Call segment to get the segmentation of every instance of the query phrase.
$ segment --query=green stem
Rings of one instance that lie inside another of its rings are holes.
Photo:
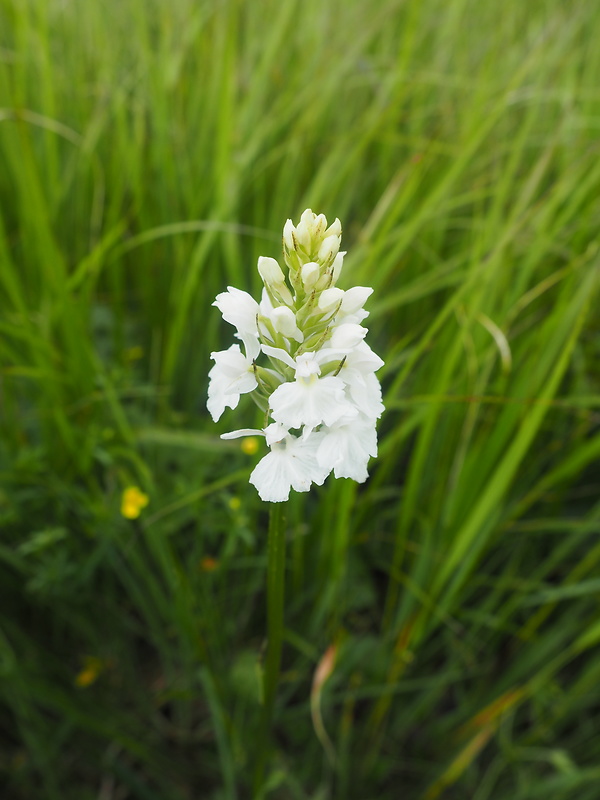
[[[285,535],[287,503],[272,503],[270,509],[268,540],[267,593],[267,631],[268,639],[263,678],[263,703],[259,733],[259,750],[256,766],[254,786],[254,797],[258,798],[262,789],[265,766],[271,744],[271,733],[272,719],[280,671],[284,624],[285,566]]]

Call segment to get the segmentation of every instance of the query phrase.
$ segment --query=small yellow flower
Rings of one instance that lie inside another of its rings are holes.
[[[128,519],[135,519],[139,517],[141,510],[147,506],[149,502],[149,497],[145,494],[136,486],[126,488],[122,495],[121,508],[121,512],[124,517]]]
[[[241,507],[241,501],[239,497],[234,496],[229,499],[228,503],[229,507],[231,510],[236,511],[240,509]]]
[[[259,441],[257,437],[247,437],[242,439],[240,447],[245,454],[250,455],[254,455],[258,451],[259,447]]]
[[[87,687],[96,681],[103,668],[103,664],[100,658],[94,657],[86,657],[83,669],[78,674],[75,679],[75,684],[80,687],[83,688]]]

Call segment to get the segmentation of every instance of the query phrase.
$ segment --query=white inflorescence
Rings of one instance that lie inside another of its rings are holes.
[[[221,438],[263,435],[270,450],[251,473],[250,480],[264,501],[281,502],[288,499],[290,490],[308,491],[313,482],[320,486],[332,471],[336,478],[346,477],[365,482],[369,458],[377,455],[376,421],[383,412],[380,383],[374,374],[384,363],[363,340],[368,330],[360,325],[368,315],[363,306],[373,289],[359,286],[345,291],[336,287],[345,253],[340,252],[341,226],[338,219],[328,227],[326,218],[307,209],[295,227],[289,219],[283,229],[283,257],[288,269],[288,281],[276,259],[260,256],[257,267],[265,285],[260,303],[247,293],[230,286],[214,300],[225,320],[234,326],[242,346],[234,344],[227,350],[210,354],[215,363],[209,374],[208,409],[216,422],[227,407],[235,409],[242,394],[249,393],[265,413],[264,429],[244,429],[225,434]],[[257,363],[262,354],[265,366]]]

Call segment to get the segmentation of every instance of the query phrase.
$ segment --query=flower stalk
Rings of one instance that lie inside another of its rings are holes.
[[[273,714],[280,674],[284,633],[285,557],[287,509],[287,503],[270,503],[267,566],[267,647],[264,665],[262,686],[263,692],[263,700],[259,733],[259,750],[256,762],[255,781],[255,796],[259,793],[263,780],[266,761],[271,748],[271,735]]]
[[[306,209],[296,227],[289,219],[283,229],[283,254],[287,275],[274,258],[260,256],[257,267],[264,284],[260,302],[232,286],[217,296],[215,303],[226,321],[235,327],[238,342],[225,351],[213,352],[207,406],[216,422],[227,408],[236,409],[242,394],[249,393],[266,416],[261,429],[240,429],[221,435],[225,439],[262,435],[269,449],[249,477],[262,499],[270,503],[267,581],[267,649],[263,673],[263,697],[254,780],[254,798],[260,797],[264,789],[264,772],[271,747],[272,722],[280,673],[284,626],[285,550],[286,505],[291,490],[307,493],[313,484],[322,485],[329,474],[365,482],[369,459],[377,454],[376,422],[384,410],[379,382],[374,374],[384,363],[364,341],[367,331],[361,324],[369,313],[362,308],[373,290],[368,287],[357,287],[344,291],[336,286],[345,253],[340,251],[341,225],[337,219],[328,227],[326,217]]]

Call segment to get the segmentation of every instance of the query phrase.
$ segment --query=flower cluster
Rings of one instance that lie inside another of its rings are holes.
[[[240,343],[210,355],[215,363],[210,372],[207,407],[216,422],[227,407],[235,409],[242,394],[249,393],[265,414],[265,428],[235,430],[221,438],[263,435],[271,451],[259,462],[249,478],[263,500],[274,502],[287,500],[290,490],[308,491],[312,483],[321,485],[332,470],[336,478],[346,477],[361,482],[366,481],[368,459],[377,454],[376,421],[384,411],[380,385],[375,373],[384,363],[363,340],[368,330],[360,324],[369,315],[363,307],[373,289],[359,286],[344,291],[336,286],[345,253],[340,251],[341,225],[337,219],[328,227],[326,217],[307,209],[295,227],[289,219],[283,229],[283,255],[287,270],[287,279],[275,258],[259,257],[258,269],[264,284],[261,301],[231,286],[213,302],[227,322],[235,326]],[[258,365],[261,355],[266,366]]]

